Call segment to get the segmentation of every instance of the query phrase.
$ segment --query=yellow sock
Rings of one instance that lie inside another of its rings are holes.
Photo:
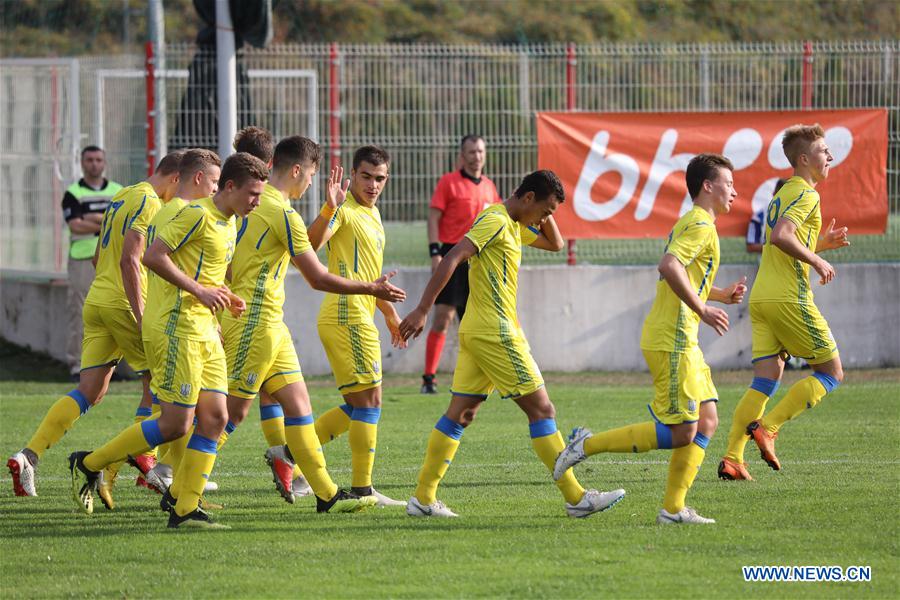
[[[260,406],[260,423],[264,436],[269,447],[278,446],[283,446],[286,442],[284,424],[284,416],[282,408],[280,404],[261,405]]]
[[[566,445],[557,429],[555,419],[545,419],[529,424],[532,445],[539,458],[552,473],[557,457]],[[564,473],[564,475],[555,482],[568,504],[576,504],[581,501],[584,494],[584,489],[578,482],[571,468]]]
[[[224,429],[217,442],[217,451],[221,449],[224,444],[226,443],[229,438],[230,434],[234,432],[236,428],[235,424],[229,420],[226,425]]]
[[[728,437],[728,444],[725,457],[730,459],[740,464],[744,463],[744,450],[749,438],[746,431],[748,425],[762,416],[769,398],[773,396],[779,385],[779,381],[756,377],[736,407],[733,416],[731,428]]]
[[[365,488],[372,486],[372,472],[374,463],[377,440],[377,424],[380,418],[381,408],[354,408],[349,427],[348,439],[351,452],[352,478],[352,488]]]
[[[585,441],[584,449],[587,456],[607,452],[625,452],[640,453],[659,448],[671,448],[671,433],[668,427],[657,422],[649,421],[595,434]]]
[[[705,456],[705,450],[709,441],[704,434],[698,432],[693,442],[685,446],[674,449],[670,459],[667,483],[663,504],[664,509],[672,514],[679,512],[684,508],[686,495],[696,477]]]
[[[90,403],[79,390],[75,389],[58,399],[48,411],[26,447],[34,452],[38,459],[50,447],[59,441],[72,426],[76,420],[90,408]]]
[[[199,499],[203,492],[216,459],[216,449],[217,441],[199,435],[195,433],[188,442],[182,463],[176,476],[176,481],[181,480],[179,484],[180,493],[177,499],[175,510],[179,516],[183,516],[197,509]]]
[[[195,428],[191,426],[186,434],[170,443],[169,451],[167,457],[172,468],[172,475],[173,479],[169,491],[174,498],[178,498],[179,487],[175,484],[179,483],[177,476],[179,470],[182,464],[186,450],[187,445],[192,436]]]
[[[349,430],[351,419],[351,415],[354,409],[348,403],[340,406],[333,408],[320,416],[315,423],[317,435],[321,444],[325,444]]]
[[[136,412],[134,419],[134,424],[140,423],[149,418],[154,414],[151,408],[139,406]],[[156,448],[153,448],[143,454],[156,458],[157,452]],[[157,409],[157,415],[159,412]]]
[[[427,505],[435,502],[437,488],[450,465],[460,444],[460,438],[464,429],[461,425],[442,415],[430,435],[423,465],[418,476],[418,485],[414,495],[420,503]]]
[[[312,414],[300,417],[286,417],[284,430],[290,452],[294,460],[302,469],[310,486],[315,494],[323,500],[330,500],[336,493],[338,488],[331,478],[327,470],[325,458],[317,435]]]
[[[832,391],[838,386],[839,382],[828,375],[817,372],[795,383],[780,402],[766,416],[762,418],[761,423],[769,433],[776,433],[785,422],[797,416],[806,409],[815,407],[828,392]]]
[[[128,427],[106,444],[95,450],[84,458],[84,467],[94,471],[98,471],[115,462],[124,460],[130,455],[134,456],[145,452],[161,443],[163,439],[157,420],[152,418]]]

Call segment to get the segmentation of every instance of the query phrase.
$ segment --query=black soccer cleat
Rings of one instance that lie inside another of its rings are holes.
[[[183,516],[179,516],[174,509],[169,513],[168,528],[177,529],[230,529],[230,527],[213,521],[209,513],[198,507],[197,509]]]
[[[164,512],[172,514],[174,511],[177,501],[171,494],[169,488],[166,488],[159,503],[160,509]]]
[[[88,451],[77,451],[70,454],[69,459],[69,469],[71,474],[72,496],[79,509],[86,514],[92,514],[93,510],[93,494],[97,489],[99,485],[102,473],[89,470],[84,466],[83,461],[84,457],[91,453]]]
[[[349,513],[362,511],[376,504],[377,500],[374,496],[369,496],[361,497],[353,493],[338,488],[337,493],[329,500],[323,500],[317,496],[317,513],[324,513],[333,512],[342,513]]]
[[[423,382],[421,389],[421,394],[437,394],[437,387],[435,381],[435,375],[431,374],[431,375],[426,374],[422,376]]]

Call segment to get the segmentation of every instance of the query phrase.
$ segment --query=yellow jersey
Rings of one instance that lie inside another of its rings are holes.
[[[151,184],[146,181],[123,188],[113,197],[104,214],[100,233],[98,258],[95,276],[84,303],[98,306],[127,309],[132,309],[126,295],[125,295],[120,264],[125,234],[130,228],[146,238],[148,225],[160,208],[161,202]],[[146,297],[147,282],[145,269],[141,266],[140,271],[142,296]]]
[[[529,245],[538,237],[539,229],[527,227],[511,218],[504,204],[495,204],[480,212],[466,236],[475,246],[478,252],[469,259],[469,295],[465,313],[459,328],[460,333],[498,334],[502,337],[520,330],[516,304],[519,268],[521,261],[521,248],[523,244]]]
[[[329,272],[351,280],[371,282],[381,277],[385,244],[385,234],[379,210],[376,206],[369,207],[359,204],[348,191],[345,202],[338,208],[327,226],[334,232],[327,244],[328,264]],[[350,295],[327,293],[318,316],[318,323],[347,325],[372,322],[376,305],[376,297],[368,295]]]
[[[695,206],[678,220],[670,233],[664,252],[673,256],[684,266],[692,287],[697,293],[701,300],[705,302],[710,294],[720,261],[720,251],[719,240],[713,217],[709,212],[702,208]],[[679,298],[664,279],[660,278],[657,284],[655,300],[643,326],[640,346],[642,350],[649,350],[682,353],[697,346],[700,317]]]
[[[238,229],[233,259],[231,265],[231,290],[246,301],[247,309],[242,318],[254,323],[277,324],[283,321],[283,306],[285,298],[284,279],[289,268],[291,258],[312,250],[303,219],[290,205],[279,190],[266,183],[258,207],[247,217],[243,219]],[[234,318],[226,310],[222,316],[223,322]]]
[[[143,323],[152,324],[158,322],[163,288],[168,283],[152,271],[146,270],[147,280],[145,304],[142,325],[142,337],[143,335]],[[156,214],[151,220],[147,227],[147,233],[145,237],[145,250],[153,243],[160,228],[166,224],[173,218],[186,206],[188,202],[176,197],[164,203]]]
[[[212,198],[205,198],[190,203],[154,234],[172,250],[171,258],[181,271],[205,287],[219,287],[224,285],[227,267],[232,258],[236,236],[235,218],[225,216],[215,205]],[[156,332],[183,339],[198,340],[218,340],[218,324],[215,314],[191,294],[162,279],[159,295],[151,298],[157,305],[154,322],[144,322]]]
[[[771,243],[771,232],[779,219],[786,218],[796,225],[796,238],[811,251],[815,252],[822,223],[819,194],[802,178],[795,176],[790,178],[771,201],[766,211],[765,240],[759,270],[750,295],[750,302],[785,302],[797,304],[813,304],[813,294],[809,281],[809,265],[790,256]]]

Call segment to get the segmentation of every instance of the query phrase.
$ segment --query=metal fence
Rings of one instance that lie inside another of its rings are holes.
[[[881,42],[834,42],[766,44],[637,44],[496,46],[293,44],[241,51],[238,57],[239,127],[255,123],[269,128],[278,136],[301,133],[318,139],[330,152],[319,179],[336,158],[348,162],[355,147],[372,142],[386,147],[393,156],[392,177],[380,203],[388,227],[388,263],[426,264],[424,217],[433,188],[441,174],[454,168],[458,141],[465,133],[481,133],[488,142],[487,172],[503,196],[511,192],[523,174],[536,168],[535,112],[545,110],[626,111],[711,111],[886,107],[889,112],[888,190],[891,216],[887,235],[861,237],[833,256],[839,261],[900,260],[900,40]],[[147,171],[143,56],[80,59],[81,141],[104,143],[110,152],[110,176],[123,181],[135,181]],[[209,53],[189,45],[169,45],[166,50],[166,69],[158,74],[166,80],[168,139],[170,147],[199,145],[215,148],[215,61]],[[657,261],[662,245],[656,240],[580,240],[577,247],[578,263],[648,263]],[[3,187],[13,180],[44,213],[58,212],[58,201],[45,184],[28,176],[6,178],[8,162],[4,156]],[[5,102],[0,107],[4,140],[39,121],[46,130],[51,116],[43,94],[31,120],[18,119]],[[723,262],[751,261],[738,238],[723,240]],[[4,253],[3,266],[38,268],[23,255]],[[525,262],[563,262],[566,256],[528,251]],[[299,208],[310,217],[321,199],[314,188]],[[13,86],[13,80],[4,61],[0,65],[4,96]],[[19,209],[3,192],[1,213]],[[9,219],[2,217],[0,228],[5,250]],[[55,222],[46,215],[37,220],[43,228]],[[17,90],[14,97],[27,104],[29,95]],[[50,232],[36,229],[45,241]],[[40,259],[40,269],[53,268]]]

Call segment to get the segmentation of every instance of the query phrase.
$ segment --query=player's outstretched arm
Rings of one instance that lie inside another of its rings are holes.
[[[548,216],[541,225],[540,229],[540,233],[536,239],[529,245],[532,247],[553,252],[557,252],[563,249],[565,242],[552,216]]]
[[[140,272],[141,268],[141,261],[144,245],[144,236],[135,230],[129,229],[125,233],[119,266],[122,276],[124,290],[139,327],[141,327],[144,304],[142,293]]]
[[[142,261],[145,266],[170,283],[195,296],[206,306],[215,312],[230,306],[229,290],[223,286],[222,288],[208,288],[201,285],[181,271],[171,259],[172,250],[160,239],[156,239],[144,254]]]
[[[848,230],[847,226],[835,229],[836,220],[833,217],[826,230],[819,237],[817,242],[816,253],[835,249],[851,245],[848,238]]]
[[[417,307],[400,323],[399,330],[403,339],[407,340],[411,337],[418,337],[424,329],[428,313],[440,292],[444,288],[458,265],[477,253],[477,249],[474,243],[467,237],[463,237],[444,258],[440,263],[428,282]]]
[[[405,349],[408,345],[407,341],[401,336],[399,328],[401,320],[393,304],[390,302],[378,299],[376,303],[377,308],[381,311],[384,317],[386,325],[391,335],[391,342],[393,347],[400,349]]]
[[[724,310],[710,306],[703,302],[691,285],[690,280],[684,267],[674,255],[665,254],[659,264],[658,269],[663,278],[677,296],[707,324],[712,327],[719,335],[723,335],[728,329],[728,317]]]
[[[342,294],[349,294],[370,295],[389,302],[399,302],[405,300],[406,296],[405,291],[393,285],[388,281],[396,274],[395,270],[373,282],[355,281],[332,274],[321,264],[313,251],[306,251],[292,258],[292,262],[298,269],[312,288],[321,291]]]
[[[828,283],[837,275],[832,265],[807,248],[799,240],[796,235],[797,225],[789,219],[780,218],[772,230],[771,243],[790,256],[808,264],[819,274],[821,286]]]
[[[726,304],[738,304],[742,302],[747,290],[746,282],[748,277],[744,276],[738,281],[733,283],[725,288],[711,287],[708,299],[714,301]]]

